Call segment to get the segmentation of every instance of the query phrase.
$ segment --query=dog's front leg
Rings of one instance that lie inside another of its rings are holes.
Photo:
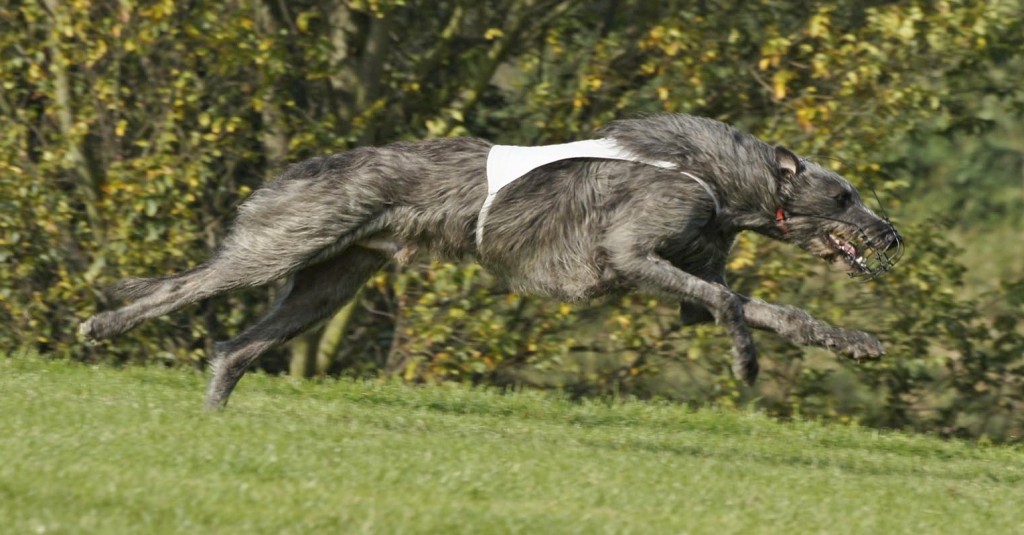
[[[748,324],[754,328],[776,332],[797,344],[822,347],[857,361],[881,358],[885,352],[881,343],[876,337],[864,332],[836,327],[814,318],[804,311],[794,307],[770,304],[756,299],[743,297],[743,307],[744,317]]]
[[[733,342],[733,373],[747,384],[753,384],[758,374],[759,368],[756,349],[749,326],[744,317],[744,299],[723,285],[707,281],[677,268],[664,259],[649,253],[648,255],[619,258],[616,267],[620,274],[642,288],[671,295],[685,302],[703,306],[730,335]]]
[[[736,293],[743,303],[743,318],[749,326],[756,329],[774,332],[799,345],[815,346],[824,348],[856,361],[871,360],[882,357],[885,352],[881,342],[875,337],[865,332],[837,327],[817,319],[800,309],[789,306],[772,304]],[[709,322],[715,319],[703,306],[690,302],[683,301],[680,307],[680,317],[684,326]]]
[[[756,329],[774,332],[797,344],[821,347],[856,361],[872,360],[882,357],[885,352],[881,342],[875,337],[865,332],[837,327],[816,319],[800,309],[789,306],[772,304],[737,294],[743,302],[743,317],[749,326]],[[703,306],[690,302],[683,301],[680,306],[680,315],[683,326],[711,322],[715,319]]]

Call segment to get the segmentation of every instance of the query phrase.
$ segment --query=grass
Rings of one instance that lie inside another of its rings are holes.
[[[994,534],[1024,532],[1024,450],[806,422],[778,423],[756,414],[686,409],[656,402],[578,403],[534,393],[502,394],[459,387],[423,387],[357,382],[300,383],[258,375],[245,378],[226,412],[211,414],[200,411],[204,378],[191,372],[150,368],[113,369],[21,357],[0,360],[0,533],[712,533],[716,535],[770,533]]]

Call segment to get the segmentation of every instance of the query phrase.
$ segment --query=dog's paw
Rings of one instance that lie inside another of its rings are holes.
[[[93,340],[93,317],[86,320],[81,322],[78,327],[78,337],[83,340]]]
[[[746,361],[734,361],[732,368],[732,370],[736,378],[740,379],[745,384],[752,387],[755,383],[759,373],[759,365],[756,359],[752,360]]]
[[[111,329],[112,324],[110,313],[102,313],[93,316],[80,323],[78,327],[78,338],[83,341],[89,343],[96,343],[100,340],[108,337],[112,334]]]
[[[733,359],[732,370],[736,378],[742,381],[749,386],[753,386],[758,376],[760,367],[759,366],[756,349],[752,343],[733,348]]]
[[[846,331],[842,337],[843,341],[841,346],[837,348],[837,353],[858,362],[881,359],[885,354],[885,350],[880,340],[869,334],[858,331]]]
[[[78,340],[83,343],[90,345],[94,345],[98,343],[98,339],[95,335],[94,325],[93,321],[94,317],[90,317],[90,318],[82,322],[78,325],[77,334]]]

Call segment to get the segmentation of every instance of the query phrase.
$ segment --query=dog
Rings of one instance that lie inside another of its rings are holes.
[[[92,341],[121,334],[144,321],[225,292],[287,279],[267,315],[235,338],[217,344],[206,401],[208,409],[222,408],[247,368],[268,348],[292,339],[339,310],[372,275],[391,261],[406,262],[420,250],[451,260],[474,259],[515,291],[575,302],[621,292],[650,292],[678,301],[684,324],[715,321],[731,336],[734,374],[752,385],[759,369],[751,328],[773,331],[797,344],[819,346],[859,361],[884,355],[882,344],[870,334],[831,326],[798,309],[749,298],[729,290],[724,273],[728,254],[739,232],[750,230],[797,246],[860,277],[873,278],[890,269],[903,253],[903,240],[889,220],[867,209],[856,189],[843,177],[780,146],[772,146],[717,120],[677,114],[614,121],[597,132],[616,154],[557,157],[496,188],[488,172],[488,154],[501,147],[476,138],[446,138],[359,148],[294,164],[276,179],[254,192],[239,208],[236,221],[221,246],[208,261],[192,269],[165,277],[123,280],[112,288],[112,296],[131,302],[120,308],[92,316],[80,325],[80,334]]]

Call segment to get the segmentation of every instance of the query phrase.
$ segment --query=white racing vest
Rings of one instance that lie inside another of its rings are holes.
[[[537,168],[561,160],[577,158],[587,158],[631,161],[668,169],[675,169],[678,165],[667,161],[646,159],[631,152],[609,137],[561,144],[532,147],[497,145],[492,146],[488,154],[486,169],[488,188],[488,194],[480,210],[476,230],[476,243],[479,250],[483,240],[483,232],[487,214],[492,203],[498,192],[509,184]],[[702,185],[714,202],[716,214],[720,211],[719,202],[714,192],[705,181],[686,171],[678,171]]]

